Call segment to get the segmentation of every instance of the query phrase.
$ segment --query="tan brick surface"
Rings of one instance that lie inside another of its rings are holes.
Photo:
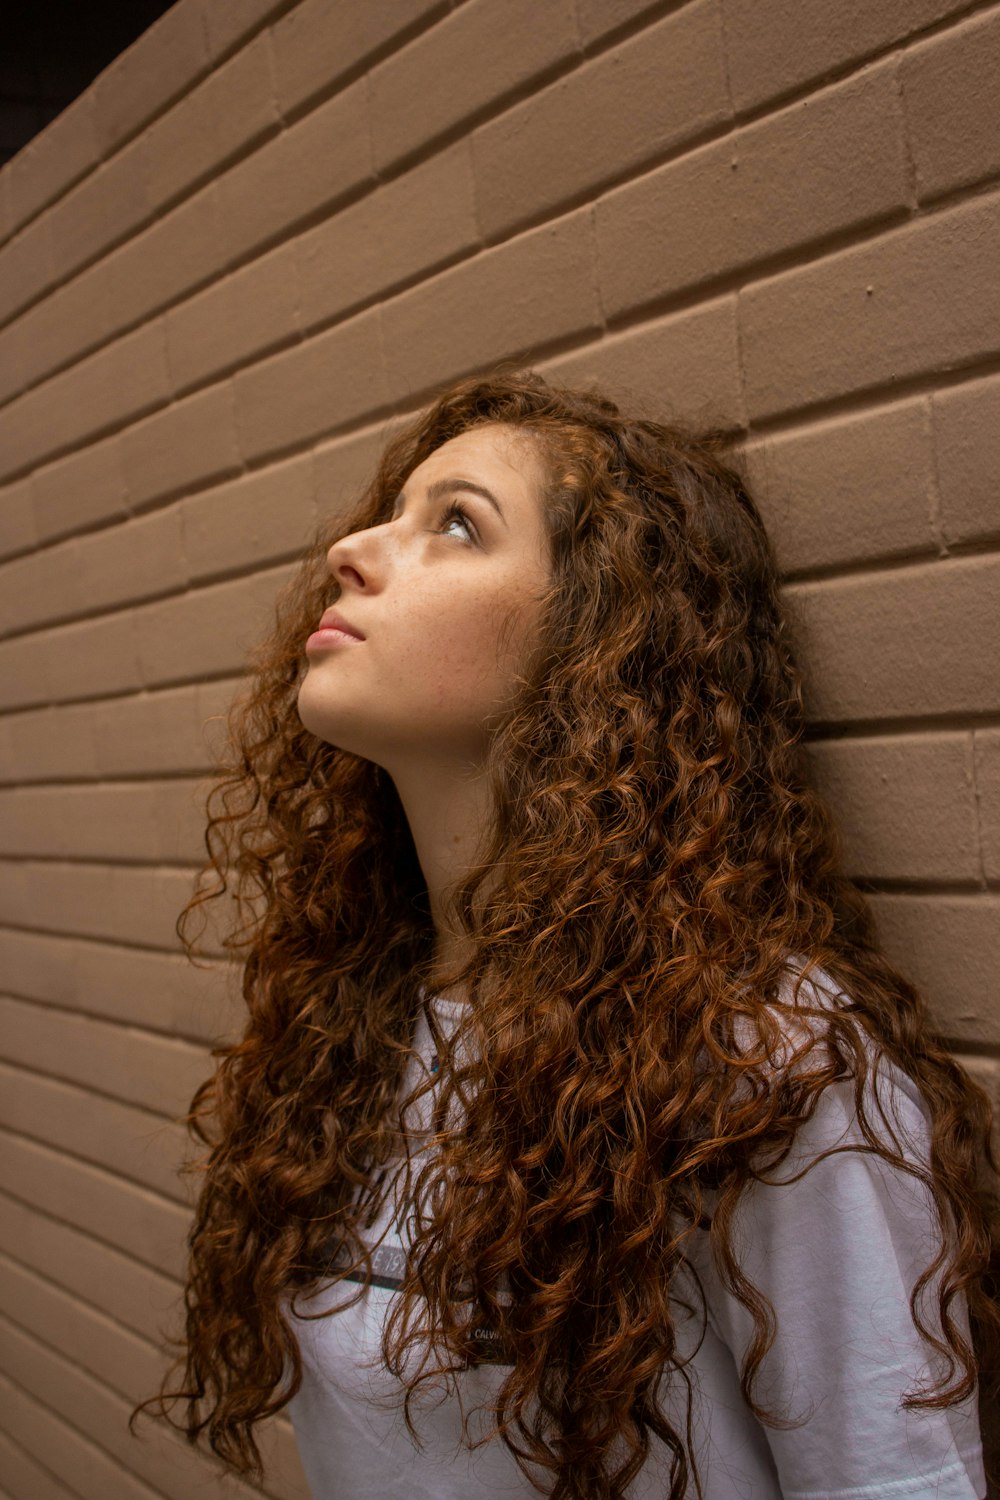
[[[0,790],[0,843],[8,854],[164,864],[197,864],[201,855],[202,809],[206,787],[186,779],[172,779],[164,784],[153,781]]]
[[[100,74],[93,87],[95,123],[102,154],[108,154],[157,114],[174,98],[188,91],[207,67],[208,56],[201,4],[181,3],[173,6]]]
[[[935,504],[935,469],[930,417],[925,399],[915,399],[796,427],[746,448],[756,498],[784,574],[861,564],[865,560],[912,556],[937,550],[933,519]]]
[[[908,735],[864,736],[810,743],[808,758],[815,784],[830,806],[839,810],[838,826],[843,841],[844,867],[853,878],[865,881],[974,883],[979,877],[980,855],[971,733],[924,733]],[[927,795],[927,787],[934,787],[933,797]]]
[[[372,180],[372,170],[367,83],[363,78],[266,143],[257,151],[218,178],[220,205],[233,253],[242,259],[277,238],[286,236],[297,224]]]
[[[207,484],[237,471],[243,466],[235,432],[233,390],[226,382],[168,405],[125,431],[122,438],[122,462],[131,505],[137,507],[180,494],[198,485]]]
[[[119,437],[113,436],[104,440],[91,443],[62,459],[41,466],[33,472],[30,482],[39,540],[46,542],[97,523],[121,518],[127,511],[127,498]]]
[[[277,94],[283,112],[297,112],[320,92],[328,92],[394,39],[398,42],[423,22],[431,22],[447,13],[448,6],[439,0],[395,0],[391,3],[359,6],[331,6],[324,0],[304,0],[275,22],[272,33]]]
[[[387,406],[391,395],[383,358],[380,325],[381,311],[375,307],[237,374],[235,381],[238,439],[244,459],[258,461],[314,439]]]
[[[212,0],[203,9],[203,19],[210,60],[214,63],[240,45],[263,25],[279,16],[290,7],[294,0]]]
[[[995,193],[909,223],[874,240],[750,286],[740,297],[741,339],[749,413],[760,418],[939,369],[965,366],[996,353],[1000,323],[1000,281],[993,272],[1000,215],[1000,198]]]
[[[0,952],[3,956],[5,984],[12,997],[74,1010],[152,1032],[208,1043],[231,1036],[246,1015],[235,966],[224,963],[191,964],[183,954],[120,946],[112,942],[10,929],[0,929]],[[177,902],[178,912],[194,882],[188,881]]]
[[[512,0],[500,10],[488,0],[469,0],[436,26],[371,70],[369,77],[375,170],[381,171],[463,122],[580,54],[574,7],[569,0],[554,0],[542,8],[526,0]]]
[[[169,203],[278,129],[280,123],[271,73],[269,36],[265,31],[190,91],[152,125],[145,137],[148,144],[147,189],[154,208]]]
[[[191,875],[181,870],[71,863],[22,861],[0,863],[0,899],[8,923],[32,931],[74,935],[176,951],[179,946],[175,931],[175,918],[191,893]]]
[[[807,717],[820,721],[864,721],[996,711],[1000,706],[1000,677],[995,670],[1000,622],[994,605],[1000,578],[996,556],[942,560],[814,582],[790,584],[785,591],[803,628],[795,633],[805,667]]]
[[[38,543],[38,534],[32,497],[30,481],[23,480],[0,489],[0,557],[6,557],[29,549]]]
[[[184,596],[173,596],[135,610],[134,623],[137,659],[143,686],[151,687],[195,679],[204,674],[230,674],[243,669],[248,651],[271,625],[275,594],[291,570],[283,567],[198,589]]]
[[[32,306],[0,333],[0,389],[4,399],[32,386],[49,374],[80,358],[91,349],[107,340],[113,314],[112,288],[108,262],[102,259]]]
[[[907,204],[908,189],[896,94],[895,65],[889,62],[797,103],[606,195],[597,205],[599,273],[603,302],[609,318],[646,302],[822,240],[834,232],[891,217]]]
[[[168,358],[175,392],[180,393],[297,339],[299,327],[298,291],[294,245],[284,244],[234,272],[213,281],[206,289],[173,306],[166,315]]]
[[[859,5],[830,5],[824,0],[723,0],[730,80],[736,107],[743,112],[858,62],[963,9],[968,0],[908,0]]]
[[[146,324],[13,401],[0,411],[0,460],[8,473],[39,464],[46,455],[73,447],[166,401],[169,391],[163,329],[160,321]]]
[[[660,421],[677,415],[709,426],[717,422],[729,428],[744,425],[742,394],[738,375],[736,301],[728,296],[684,312],[650,320],[628,331],[605,337],[578,350],[539,363],[538,367],[564,383],[594,385],[620,403],[625,410],[637,410]]]
[[[592,210],[587,207],[478,255],[386,303],[382,309],[383,335],[390,388],[411,398],[461,373],[486,367],[506,355],[516,355],[599,327],[600,319],[594,274]]]
[[[221,212],[217,186],[213,181],[121,246],[106,261],[115,288],[108,323],[108,334],[128,327],[193,291],[219,272],[231,257],[228,229]]]
[[[183,531],[183,550],[192,579],[196,582],[301,556],[317,520],[311,453],[255,471],[182,501],[180,512]]]
[[[0,247],[0,324],[6,323],[22,308],[34,301],[52,281],[53,252],[49,216],[43,215],[27,225]]]
[[[985,542],[1000,537],[1000,379],[993,377],[934,393],[931,404],[940,495],[942,534],[949,545]]]
[[[67,1491],[56,1477],[43,1468],[21,1447],[0,1432],[0,1470],[4,1475],[8,1494],[15,1500],[67,1500]]]
[[[975,772],[982,847],[982,877],[995,882],[1000,876],[1000,730],[984,728],[974,731]]]
[[[870,899],[886,954],[926,997],[939,1030],[953,1042],[995,1044],[996,977],[1000,963],[1000,903],[995,892],[972,893],[873,893]]]
[[[297,238],[300,319],[306,329],[343,314],[354,305],[427,272],[481,243],[475,208],[473,171],[470,143],[464,138]]]
[[[990,10],[909,49],[902,59],[901,82],[919,195],[922,201],[996,175],[1000,170],[1000,132],[997,128],[997,80],[1000,75],[1000,17],[993,6]]]
[[[150,216],[151,208],[147,187],[147,140],[141,136],[98,168],[47,211],[50,227],[53,279],[62,280],[138,228]]]
[[[98,166],[100,154],[94,121],[92,94],[84,92],[59,114],[12,159],[7,177],[9,196],[10,229],[20,226],[68,189],[74,182]]]
[[[9,1419],[33,1450],[45,1454],[50,1472],[68,1485],[71,1479],[75,1488],[70,1493],[82,1500],[98,1500],[112,1493],[124,1500],[151,1500],[152,1493],[147,1486],[127,1473],[97,1445],[80,1435],[73,1426],[57,1417],[47,1405],[28,1394],[17,1385],[0,1376],[0,1397],[4,1402]]]
[[[730,114],[724,69],[719,0],[695,0],[553,83],[481,127],[473,137],[478,203],[482,231],[490,242],[504,236],[520,223],[555,211],[658,156],[723,124]]]

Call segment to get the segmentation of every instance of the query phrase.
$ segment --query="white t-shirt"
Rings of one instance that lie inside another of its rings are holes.
[[[936,1231],[926,1191],[907,1174],[892,1171],[877,1157],[847,1151],[820,1162],[796,1183],[751,1186],[741,1201],[733,1242],[743,1271],[771,1302],[777,1315],[778,1336],[763,1364],[755,1394],[772,1410],[804,1421],[785,1430],[760,1425],[742,1399],[738,1371],[754,1327],[748,1310],[726,1290],[714,1266],[706,1232],[697,1231],[687,1254],[704,1288],[707,1322],[700,1348],[701,1318],[679,1322],[678,1345],[694,1351],[690,1364],[694,1455],[706,1500],[983,1500],[986,1490],[975,1398],[942,1411],[901,1408],[900,1399],[931,1371],[930,1351],[915,1331],[908,1306],[912,1284],[931,1259]],[[381,1367],[382,1322],[402,1277],[406,1251],[406,1213],[390,1194],[366,1237],[374,1248],[374,1280],[353,1307],[314,1321],[292,1318],[303,1360],[303,1383],[289,1407],[313,1500],[495,1500],[538,1496],[500,1438],[471,1452],[462,1442],[462,1409],[475,1436],[486,1435],[490,1423],[476,1415],[506,1373],[495,1363],[477,1364],[455,1376],[451,1394],[415,1408],[419,1449],[404,1424],[400,1384]],[[850,1084],[827,1087],[777,1176],[788,1177],[830,1144],[860,1140]],[[912,1080],[892,1067],[878,1092],[918,1160],[926,1160],[928,1133],[924,1106]],[[636,1500],[662,1500],[669,1492],[669,1456],[654,1436],[650,1457],[627,1493]],[[421,1013],[403,1086],[407,1092],[436,1062],[432,1031]],[[360,1291],[356,1282],[327,1282],[296,1302],[296,1311],[313,1313],[343,1304]],[[684,1432],[687,1394],[674,1384],[661,1399],[674,1430]],[[453,1032],[462,1007],[439,998],[429,1000],[439,1031]],[[816,970],[821,989],[804,984],[801,999],[830,1003],[833,981]],[[933,1327],[933,1295],[922,1304]],[[421,1101],[424,1125],[429,1120],[430,1100]]]

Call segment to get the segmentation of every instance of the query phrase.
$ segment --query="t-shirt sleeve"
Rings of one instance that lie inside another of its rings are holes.
[[[777,1318],[776,1340],[762,1363],[754,1393],[758,1402],[797,1425],[782,1428],[763,1425],[786,1500],[853,1500],[858,1497],[942,1500],[980,1500],[986,1493],[976,1398],[942,1410],[902,1407],[902,1397],[941,1372],[940,1359],[914,1326],[908,1301],[917,1278],[933,1259],[940,1235],[932,1200],[924,1184],[873,1155],[850,1151],[815,1160],[825,1148],[863,1140],[855,1113],[853,1084],[829,1086],[796,1138],[794,1152],[772,1176],[786,1180],[811,1161],[814,1165],[795,1182],[753,1183],[740,1202],[734,1224],[734,1249],[745,1275],[770,1300]],[[920,1095],[906,1076],[892,1069],[880,1074],[879,1093],[909,1160],[926,1162],[929,1136]],[[710,1323],[732,1352],[739,1369],[754,1332],[752,1315],[726,1287],[708,1255],[702,1277]],[[919,1304],[930,1328],[938,1329],[934,1286]],[[965,1302],[951,1308],[967,1335]]]

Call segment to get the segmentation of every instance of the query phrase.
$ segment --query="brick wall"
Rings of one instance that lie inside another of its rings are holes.
[[[108,1500],[252,1493],[148,1423],[142,1443],[125,1433],[127,1409],[158,1382],[157,1334],[174,1302],[187,1216],[176,1116],[208,1067],[207,1045],[235,1023],[232,975],[185,965],[172,926],[200,856],[200,801],[211,760],[213,726],[313,521],[349,496],[389,432],[442,381],[518,353],[563,379],[594,380],[643,410],[723,422],[745,439],[803,637],[815,771],[841,822],[850,872],[869,889],[889,954],[930,998],[942,1030],[965,1064],[999,1095],[1000,682],[996,601],[1000,594],[999,134],[1000,4],[886,0],[848,7],[817,0],[444,0],[341,6],[318,0],[181,0],[0,174],[0,645],[2,1049],[0,1105],[0,1490],[3,1500]],[[269,1496],[305,1497],[287,1422],[270,1433]]]

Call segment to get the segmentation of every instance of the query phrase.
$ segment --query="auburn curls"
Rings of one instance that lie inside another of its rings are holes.
[[[969,1396],[996,1354],[1000,1316],[991,1298],[998,1234],[988,1101],[932,1034],[920,995],[882,956],[866,898],[842,872],[836,827],[806,775],[802,685],[773,551],[728,435],[626,417],[612,401],[508,366],[452,385],[390,442],[357,506],[322,530],[278,603],[274,633],[255,653],[249,687],[230,710],[228,759],[207,800],[206,868],[177,925],[190,955],[192,921],[208,901],[228,896],[225,947],[241,959],[247,1025],[194,1097],[187,1122],[204,1151],[186,1289],[186,1339],[159,1395],[144,1402],[244,1474],[262,1474],[255,1428],[298,1390],[302,1369],[287,1307],[339,1258],[337,1276],[371,1267],[360,1233],[362,1199],[396,1138],[400,1084],[423,994],[459,984],[471,1003],[443,1057],[434,1111],[435,1145],[412,1183],[419,1207],[409,1273],[384,1328],[383,1358],[402,1383],[409,1426],[422,1383],[449,1379],[468,1362],[474,1322],[491,1319],[511,1358],[489,1417],[533,1485],[556,1499],[624,1496],[656,1438],[667,1446],[673,1500],[697,1485],[686,1437],[665,1419],[657,1393],[679,1368],[672,1292],[688,1235],[707,1227],[724,1282],[752,1313],[756,1332],[741,1370],[745,1398],[762,1422],[782,1423],[754,1400],[755,1378],[775,1335],[774,1310],[740,1271],[731,1231],[739,1195],[782,1156],[831,1083],[852,1080],[864,1146],[927,1184],[938,1210],[942,1249],[920,1285],[936,1287],[937,1329],[921,1326],[938,1356],[939,1380],[907,1395],[910,1406],[944,1406]],[[486,421],[508,424],[537,446],[548,475],[544,504],[552,567],[538,649],[492,738],[487,765],[493,812],[486,848],[455,896],[471,955],[461,969],[434,972],[428,898],[402,806],[385,771],[308,733],[296,713],[305,639],[337,592],[324,558],[336,539],[387,520],[408,474],[444,441]],[[884,1057],[917,1082],[931,1115],[932,1159],[915,1166],[876,1125],[865,1084]],[[790,955],[832,977],[847,1003],[822,1009],[797,1001],[812,1021],[790,1067],[780,1067],[787,1007],[777,994]],[[978,1361],[957,1313],[967,1297]]]

